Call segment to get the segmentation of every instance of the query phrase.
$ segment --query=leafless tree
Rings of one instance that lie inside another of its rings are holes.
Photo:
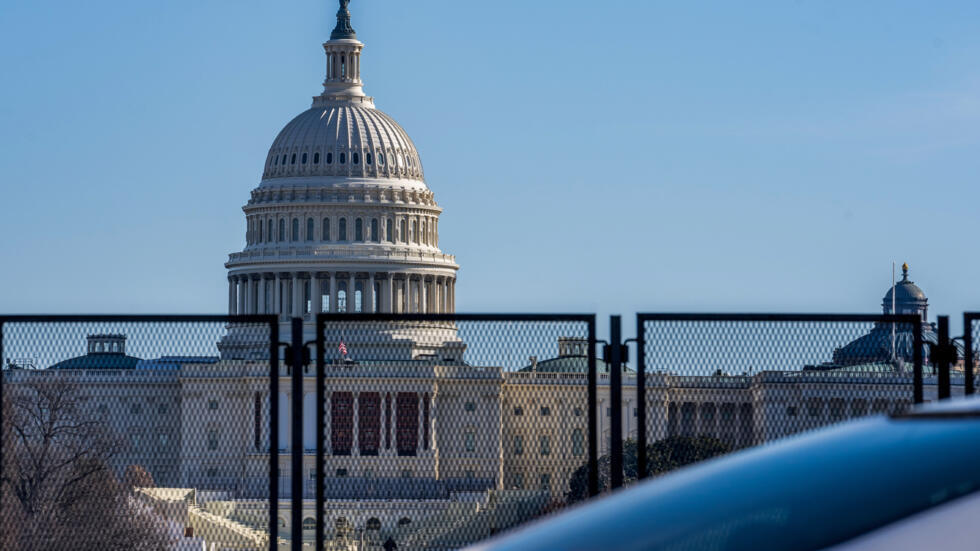
[[[3,503],[3,521],[17,523],[16,545],[11,549],[38,550],[151,550],[167,549],[170,545],[160,520],[136,500],[130,489],[119,482],[110,467],[110,460],[122,444],[102,421],[86,414],[79,406],[78,386],[55,374],[38,373],[33,381],[5,385],[4,444],[3,494],[11,498]]]

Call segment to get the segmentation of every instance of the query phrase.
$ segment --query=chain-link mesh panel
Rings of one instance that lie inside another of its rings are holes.
[[[72,321],[2,321],[3,403],[1,548],[26,550],[123,549],[151,550],[198,547],[270,549],[270,486],[270,323],[228,323],[213,320],[208,322]]]
[[[322,469],[324,481],[323,549],[382,549],[395,543],[398,549],[454,549],[476,542],[583,498],[587,494],[588,420],[588,375],[594,317],[539,320],[477,319],[461,316],[401,318],[364,315],[356,321],[322,315],[321,349],[324,372],[323,412],[324,458],[322,466],[307,458],[302,475],[308,479],[303,539],[315,542],[316,512],[314,505],[316,469]],[[304,446],[308,454],[316,447],[315,416],[315,377],[305,380]]]
[[[872,316],[849,316],[843,320],[794,318],[748,319],[686,316],[680,319],[667,316],[639,315],[638,329],[642,337],[641,360],[645,369],[645,403],[646,473],[652,476],[729,451],[762,444],[787,436],[867,415],[902,411],[913,403],[916,334],[923,325],[906,317],[899,322],[885,322]],[[624,454],[627,477],[636,475],[635,445]],[[640,402],[624,391],[630,418]]]
[[[980,347],[980,312],[968,312],[964,314],[964,344],[962,356],[963,360],[963,375],[964,393],[969,394],[975,393],[977,388],[978,366],[978,360],[980,360],[980,353],[978,353],[978,347]]]

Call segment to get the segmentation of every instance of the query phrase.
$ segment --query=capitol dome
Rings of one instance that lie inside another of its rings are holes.
[[[261,180],[242,209],[246,217],[244,249],[228,256],[229,314],[275,314],[287,335],[291,318],[303,318],[306,340],[313,339],[316,316],[321,313],[442,314],[455,312],[455,286],[458,267],[454,257],[439,248],[439,221],[442,210],[425,182],[420,155],[405,130],[390,116],[375,108],[374,99],[364,94],[361,76],[362,44],[351,26],[347,0],[340,1],[336,27],[323,47],[327,59],[323,92],[313,98],[311,107],[288,122],[275,138],[266,157]],[[400,347],[406,360],[460,346],[453,327],[440,325],[422,337],[407,339],[401,326],[381,323],[369,339]],[[231,331],[221,344],[223,357],[248,357],[265,353],[262,343],[241,331]],[[348,335],[349,344],[355,345],[356,336]],[[367,352],[365,346],[360,346],[362,359]]]
[[[321,96],[314,99],[313,107],[297,116],[282,129],[270,148],[265,167],[262,185],[276,185],[284,183],[283,179],[323,177],[413,181],[424,184],[424,176],[418,152],[405,130],[388,115],[374,108],[372,102],[327,99]]]

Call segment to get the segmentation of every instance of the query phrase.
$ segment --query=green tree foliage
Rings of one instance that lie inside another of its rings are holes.
[[[666,473],[683,466],[694,463],[729,452],[731,448],[723,442],[715,438],[707,436],[673,436],[647,445],[647,472],[652,477]],[[588,495],[588,465],[584,464],[573,472],[569,482],[569,490],[566,494],[566,499],[569,504],[586,499]],[[624,442],[623,455],[624,486],[632,484],[638,479],[637,444],[635,440],[629,439]],[[599,491],[605,492],[610,490],[610,456],[604,455],[599,458]]]

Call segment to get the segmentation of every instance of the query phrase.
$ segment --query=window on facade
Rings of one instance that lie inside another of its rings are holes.
[[[207,477],[212,478],[218,477],[217,476],[218,472],[218,468],[207,468],[206,473]]]
[[[792,417],[796,417],[797,415],[797,408],[794,406],[787,406],[786,411],[787,416]]]
[[[515,435],[513,442],[514,451],[514,455],[523,455],[523,450],[524,446],[523,437],[520,435]]]
[[[542,473],[539,478],[539,489],[543,491],[550,491],[550,484],[551,478],[550,473]]]
[[[219,442],[218,441],[218,433],[216,429],[209,429],[207,436],[207,445],[209,450],[217,450]]]
[[[378,152],[377,157],[379,167],[380,165],[384,165],[385,160],[384,159],[384,155],[382,152]]]
[[[524,480],[523,473],[515,473],[513,477],[513,489],[524,489]]]
[[[168,414],[168,409],[167,404],[160,404],[158,407],[158,414],[162,416],[164,416]]]
[[[333,156],[332,152],[328,152],[326,155],[326,164],[328,164],[328,165],[333,163]]]
[[[400,241],[403,242],[407,242],[407,224],[406,220],[401,220],[400,237]]]
[[[285,241],[286,230],[285,227],[285,220],[280,218],[279,224],[278,241]]]
[[[341,152],[339,155],[339,163],[343,165],[344,164],[346,163],[346,154],[345,152]]]
[[[355,221],[355,241],[363,241],[363,223],[362,219],[358,218]]]
[[[343,478],[348,476],[348,470],[344,468],[339,468],[335,470],[336,477]]]
[[[322,241],[330,241],[330,229],[329,218],[324,218],[322,222]]]
[[[575,428],[572,433],[572,452],[574,456],[582,456],[584,452],[584,437],[583,432],[581,428]]]
[[[270,166],[277,166],[278,164],[278,155],[275,155],[270,161]]]
[[[213,399],[208,401],[208,409],[211,410],[217,410],[218,408],[218,400]]]
[[[266,238],[267,242],[271,242],[274,240],[273,236],[274,224],[272,220],[270,219],[267,224],[267,231]]]
[[[523,416],[524,410],[523,412],[523,408],[518,406],[519,407],[514,407],[514,416]]]
[[[398,520],[398,526],[406,526],[411,524],[412,522],[409,518],[405,517],[403,517]]]
[[[345,218],[341,218],[339,221],[339,241],[347,241],[347,222]]]
[[[141,405],[137,404],[133,404],[131,407],[131,413],[133,416],[137,416],[141,415],[142,411]]]
[[[263,224],[260,220],[257,225],[258,234],[257,238],[257,242],[259,243],[263,242]]]
[[[551,449],[550,444],[550,437],[546,435],[541,435],[539,439],[539,447],[540,455],[545,456],[551,455],[550,454]]]
[[[550,407],[546,406],[541,406],[540,411],[540,415],[543,416],[550,416],[551,414]]]
[[[413,220],[411,226],[410,240],[413,244],[418,242],[418,222]]]
[[[294,152],[291,157],[291,163],[289,164],[295,164],[296,162],[296,155]]]
[[[367,165],[372,165],[372,154],[369,152],[365,154],[365,160]]]
[[[283,154],[282,157],[282,165],[286,165],[287,163],[288,156],[287,154]]]
[[[346,282],[340,282],[338,287],[337,300],[337,312],[347,312],[347,297]]]
[[[302,530],[315,530],[316,526],[314,518],[308,517],[302,521]]]
[[[393,223],[391,219],[386,220],[386,240],[389,242],[394,242],[393,227]]]
[[[299,233],[300,229],[299,224],[299,220],[295,217],[292,221],[291,241],[295,242],[299,241]]]
[[[475,402],[469,401],[464,403],[464,407],[465,411],[469,412],[473,412],[476,410],[476,406]]]
[[[357,152],[352,152],[351,158],[352,160],[352,164],[357,165],[359,164],[359,153]]]
[[[376,243],[380,242],[379,228],[378,219],[375,218],[371,220],[371,241]]]
[[[320,160],[320,156],[319,152],[315,152],[313,158],[313,164],[319,164]]]
[[[472,429],[468,429],[464,434],[464,439],[465,451],[469,452],[473,452],[475,449],[475,433]]]
[[[380,519],[376,518],[369,518],[366,524],[366,530],[371,531],[381,531],[381,523]]]
[[[313,241],[315,233],[314,228],[314,222],[313,218],[308,218],[306,225],[306,241]]]
[[[302,155],[301,162],[301,164],[306,164],[307,162],[307,153],[304,152]]]

